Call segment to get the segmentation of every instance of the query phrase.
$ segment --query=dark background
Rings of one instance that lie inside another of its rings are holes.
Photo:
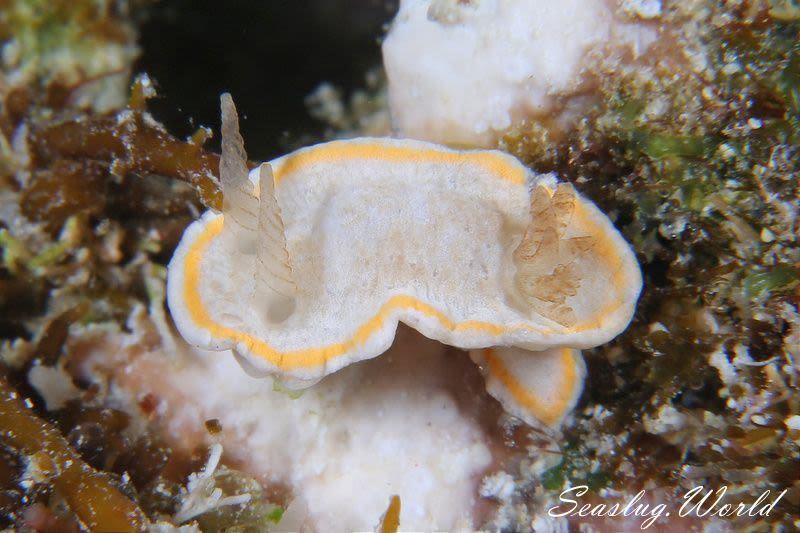
[[[321,81],[330,81],[348,94],[354,89],[364,86],[364,73],[381,62],[380,41],[397,8],[396,0],[162,0],[148,7],[141,31],[142,54],[137,64],[137,71],[148,73],[155,82],[159,96],[150,102],[150,111],[174,134],[184,138],[201,125],[209,126],[216,132],[208,147],[219,150],[219,94],[225,91],[231,92],[239,110],[242,131],[249,157],[254,160],[268,160],[319,136],[325,126],[309,116],[303,100]]]

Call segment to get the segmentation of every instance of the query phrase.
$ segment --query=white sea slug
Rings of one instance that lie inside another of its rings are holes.
[[[273,376],[291,387],[306,387],[349,364],[381,355],[392,343],[398,323],[402,321],[430,338],[468,351],[485,373],[488,391],[511,413],[533,425],[557,427],[581,394],[585,370],[579,349],[601,345],[619,334],[630,322],[641,287],[641,274],[633,252],[605,215],[569,185],[557,182],[553,175],[538,176],[507,154],[496,151],[458,151],[424,142],[386,138],[363,138],[317,144],[248,170],[234,106],[228,94],[223,96],[223,150],[220,173],[224,197],[223,213],[209,211],[187,228],[169,266],[168,301],[176,326],[188,342],[205,349],[232,350],[250,373]]]

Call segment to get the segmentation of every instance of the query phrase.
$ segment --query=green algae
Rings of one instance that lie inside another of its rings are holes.
[[[60,261],[68,252],[74,248],[78,241],[77,236],[79,221],[77,217],[70,217],[64,225],[61,236],[57,242],[49,246],[26,262],[25,266],[30,270],[40,269],[49,266],[53,265]]]
[[[18,273],[29,254],[24,245],[20,240],[15,238],[7,229],[0,229],[0,246],[2,249],[2,259],[4,268],[13,273]]]
[[[691,157],[698,158],[708,155],[717,145],[702,136],[681,136],[658,133],[653,133],[646,131],[633,132],[632,136],[635,140],[631,143],[634,147],[640,149],[642,153],[653,159],[665,159],[671,157]]]
[[[609,485],[610,477],[604,470],[586,472],[590,467],[587,457],[587,450],[582,448],[576,440],[570,440],[561,448],[562,458],[559,464],[547,470],[542,474],[541,481],[543,488],[552,491],[560,491],[567,486],[572,487],[584,485],[594,494]]]
[[[751,272],[742,280],[742,286],[743,293],[747,298],[756,299],[763,297],[768,297],[775,291],[788,291],[795,287],[800,279],[798,268],[792,265],[778,265],[765,269],[759,269]]]

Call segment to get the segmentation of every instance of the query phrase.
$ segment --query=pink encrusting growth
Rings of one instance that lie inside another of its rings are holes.
[[[478,484],[487,471],[500,465],[508,451],[486,429],[480,414],[488,410],[496,418],[498,410],[480,390],[480,376],[466,356],[449,347],[424,338],[409,328],[400,327],[392,347],[381,357],[332,374],[301,395],[274,389],[271,383],[248,376],[230,353],[200,351],[178,343],[177,350],[165,350],[142,308],[129,320],[130,334],[90,327],[77,333],[70,347],[78,373],[84,378],[108,382],[112,402],[130,412],[140,412],[143,397],[151,407],[145,414],[174,451],[189,454],[215,441],[225,446],[224,463],[258,479],[275,503],[287,508],[275,531],[370,531],[385,511],[390,497],[396,493],[403,499],[400,514],[402,530],[470,531],[483,522],[487,504],[478,497]],[[211,437],[203,422],[218,418],[222,429]]]

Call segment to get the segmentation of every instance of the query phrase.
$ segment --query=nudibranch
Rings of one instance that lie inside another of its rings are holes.
[[[507,410],[532,425],[557,427],[581,394],[585,370],[579,349],[596,346],[617,336],[630,322],[641,287],[641,275],[634,253],[609,220],[592,203],[552,175],[536,175],[512,157],[499,151],[460,151],[411,139],[367,138],[328,142],[301,149],[248,171],[235,109],[229,95],[223,95],[221,182],[224,197],[222,213],[209,211],[187,228],[168,268],[168,303],[177,328],[189,343],[211,350],[231,350],[252,375],[272,375],[290,387],[304,388],[349,364],[381,355],[391,345],[400,321],[428,337],[470,352],[486,376],[487,389]]]

